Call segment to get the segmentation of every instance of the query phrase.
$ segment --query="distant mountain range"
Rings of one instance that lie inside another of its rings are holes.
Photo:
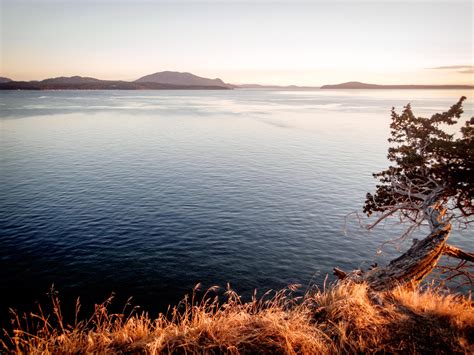
[[[354,81],[333,85],[325,85],[320,88],[322,89],[474,89],[474,86],[470,85],[384,85],[370,84],[359,82]]]
[[[190,90],[223,90],[241,88],[293,90],[310,90],[319,89],[318,87],[308,86],[299,86],[291,85],[287,86],[269,85],[249,84],[239,85],[229,84],[218,78],[212,79],[201,77],[185,72],[164,71],[144,76],[134,81],[101,80],[96,78],[76,76],[51,78],[40,81],[15,81],[4,77],[0,77],[0,90],[181,90],[185,89]],[[335,85],[324,85],[320,89],[474,89],[474,86],[466,85],[380,85],[357,82],[349,82]]]
[[[149,75],[132,82],[128,81],[101,80],[96,78],[76,76],[70,77],[60,77],[47,79],[40,81],[12,81],[7,79],[3,81],[0,80],[0,90],[180,90],[184,89],[201,90],[223,90],[232,88],[219,79],[212,79],[202,78],[189,73],[169,72],[162,72]]]

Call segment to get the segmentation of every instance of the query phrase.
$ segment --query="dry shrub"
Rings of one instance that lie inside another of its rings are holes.
[[[386,330],[386,325],[390,320],[391,308],[388,304],[384,306],[386,312],[382,312],[382,308],[377,305],[382,301],[374,294],[369,297],[370,294],[365,284],[343,283],[324,292],[317,293],[313,296],[314,302],[318,307],[315,315],[320,327],[324,329],[325,333],[330,335],[337,348],[349,352],[355,352],[359,351],[368,352],[373,352],[384,349],[384,344],[381,344],[380,339],[387,337]]]
[[[201,302],[196,301],[194,291],[191,298],[186,298],[167,315],[161,314],[154,321],[146,313],[136,314],[109,314],[107,308],[109,301],[97,306],[93,315],[90,319],[69,325],[63,323],[58,297],[53,297],[53,316],[45,316],[42,311],[29,317],[25,324],[17,315],[14,329],[4,337],[3,348],[6,352],[51,353],[209,353],[249,354],[253,353],[306,354],[398,352],[419,353],[471,353],[474,349],[474,311],[472,302],[468,298],[431,289],[423,290],[411,290],[400,288],[388,293],[374,293],[366,285],[343,282],[322,291],[310,291],[302,299],[292,296],[293,287],[281,291],[270,297],[254,298],[249,302],[242,302],[239,296],[230,289],[226,291],[227,300],[221,303],[217,297],[209,296],[214,289],[210,289]]]
[[[433,289],[427,289],[423,292],[413,291],[406,291],[401,287],[386,295],[397,308],[398,315],[390,325],[389,329],[392,333],[392,341],[398,341],[404,345],[403,349],[410,350],[413,346],[409,341],[415,338],[417,352],[430,352],[434,350],[440,353],[474,353],[474,307],[470,298]]]

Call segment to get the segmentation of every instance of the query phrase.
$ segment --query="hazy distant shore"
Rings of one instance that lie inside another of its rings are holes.
[[[325,85],[320,88],[323,89],[373,89],[377,90],[396,89],[405,89],[409,90],[418,89],[424,90],[429,89],[438,89],[442,90],[457,89],[474,89],[474,86],[470,85],[415,85],[388,85],[370,84],[359,82],[349,82],[345,83],[331,85]]]

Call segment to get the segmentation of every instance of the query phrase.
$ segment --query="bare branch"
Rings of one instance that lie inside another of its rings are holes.
[[[449,256],[460,259],[472,262],[474,262],[474,253],[471,253],[463,251],[463,250],[453,246],[446,244],[444,248],[444,249],[443,253]]]
[[[347,277],[347,273],[340,269],[336,267],[332,270],[334,271],[334,275],[340,280],[342,280],[346,278]]]
[[[383,214],[373,223],[369,225],[367,225],[367,229],[370,230],[374,228],[376,226],[382,221],[384,220],[391,215],[392,215],[400,209],[398,208],[394,208],[394,209],[387,212],[388,213]]]

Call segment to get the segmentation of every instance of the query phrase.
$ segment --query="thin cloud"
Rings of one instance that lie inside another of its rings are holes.
[[[444,70],[454,70],[458,72],[459,73],[466,74],[470,74],[474,73],[474,66],[472,65],[453,65],[449,66],[442,66],[430,68],[427,69]]]

